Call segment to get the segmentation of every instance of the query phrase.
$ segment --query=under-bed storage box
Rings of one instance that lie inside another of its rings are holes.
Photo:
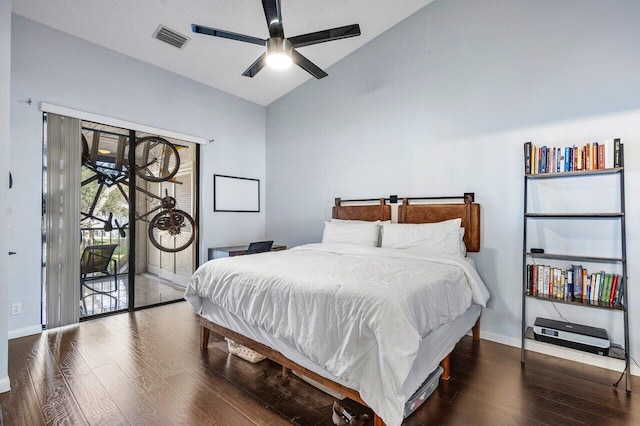
[[[412,397],[408,399],[405,405],[404,414],[405,419],[410,415],[428,399],[438,386],[440,378],[443,372],[443,368],[439,365],[438,368],[431,373]]]

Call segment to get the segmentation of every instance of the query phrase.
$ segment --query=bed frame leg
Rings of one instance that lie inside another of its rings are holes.
[[[289,372],[288,368],[283,365],[282,368],[282,377],[283,379],[288,377],[288,370]]]
[[[207,327],[203,326],[201,326],[200,339],[200,349],[205,351],[208,347],[210,332],[210,331]]]
[[[374,412],[374,420],[373,425],[376,426],[386,426],[382,419],[376,414]]]
[[[441,365],[444,371],[443,372],[441,378],[444,380],[448,381],[450,378],[450,355],[446,355],[448,356],[446,357],[442,360]]]
[[[479,316],[475,324],[472,329],[472,334],[474,342],[475,341],[479,341],[480,339],[480,318]]]

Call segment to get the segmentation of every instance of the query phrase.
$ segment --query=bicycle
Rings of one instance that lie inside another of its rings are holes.
[[[99,150],[100,131],[93,129],[94,134],[91,147],[83,134],[82,139],[83,150],[81,163],[95,174],[82,181],[81,187],[97,181],[98,187],[88,212],[82,212],[82,220],[91,219],[104,223],[104,229],[108,232],[114,229],[113,221],[123,238],[126,234],[124,230],[128,227],[128,223],[121,225],[116,218],[114,222],[112,213],[105,219],[95,216],[95,209],[101,194],[105,187],[116,186],[129,205],[129,197],[123,186],[129,186],[130,171],[125,160],[127,153],[126,136],[119,135],[114,161],[104,161],[98,156]],[[142,214],[135,212],[135,218],[149,223],[148,228],[149,240],[157,249],[167,252],[177,252],[186,249],[195,239],[197,229],[194,219],[186,212],[177,208],[176,198],[169,196],[166,188],[164,197],[159,196],[136,184],[136,190],[159,202],[157,206]],[[146,136],[135,141],[135,163],[134,170],[137,176],[146,181],[155,183],[169,181],[175,184],[180,184],[174,177],[180,168],[180,158],[177,147],[165,139],[155,136]],[[148,217],[158,211],[149,221]]]

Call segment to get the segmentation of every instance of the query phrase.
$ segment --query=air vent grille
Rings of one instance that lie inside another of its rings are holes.
[[[153,37],[159,40],[178,48],[182,49],[190,39],[187,37],[177,32],[162,25],[159,26],[153,35]]]

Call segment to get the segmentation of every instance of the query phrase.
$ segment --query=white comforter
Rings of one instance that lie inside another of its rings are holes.
[[[286,251],[220,259],[208,262],[200,267],[190,280],[184,297],[200,313],[201,298],[205,298],[252,324],[289,343],[314,362],[359,391],[363,400],[390,426],[402,423],[405,398],[402,388],[417,352],[422,337],[442,324],[460,317],[473,302],[485,306],[490,295],[477,273],[464,259],[447,256],[420,257],[400,250],[330,244],[309,244]]]

